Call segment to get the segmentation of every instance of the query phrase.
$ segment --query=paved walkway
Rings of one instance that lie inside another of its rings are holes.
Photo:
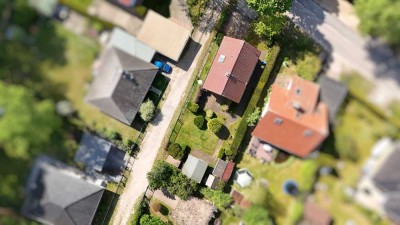
[[[376,41],[366,39],[362,37],[356,32],[341,22],[336,15],[325,11],[312,0],[294,0],[293,5],[288,15],[291,19],[310,35],[317,42],[332,55],[333,65],[339,64],[356,71],[366,79],[373,83],[375,87],[371,93],[367,93],[369,100],[378,105],[385,106],[393,99],[400,100],[400,76],[398,72],[400,69],[400,62],[391,51],[388,47]]]
[[[148,126],[146,135],[140,147],[140,151],[132,167],[129,180],[122,195],[121,195],[114,213],[113,225],[124,225],[128,224],[129,218],[134,209],[134,204],[145,191],[148,185],[146,175],[151,169],[166,133],[168,128],[171,124],[172,118],[187,87],[192,76],[204,44],[208,39],[210,35],[207,29],[203,32],[194,32],[193,37],[194,41],[201,44],[201,49],[194,49],[189,46],[188,55],[192,50],[198,52],[191,65],[186,71],[175,66],[173,66],[173,71],[169,85],[170,90],[162,106],[161,111],[154,119],[153,124]],[[200,46],[193,43],[194,48],[200,47]],[[217,14],[211,13],[210,15],[219,15]],[[185,59],[180,60],[184,61]]]

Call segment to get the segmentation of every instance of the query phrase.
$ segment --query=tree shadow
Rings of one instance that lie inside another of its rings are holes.
[[[338,15],[339,11],[339,0],[314,0],[314,1],[328,12],[334,14],[334,15]]]
[[[228,128],[224,125],[223,125],[220,130],[221,131],[217,132],[216,136],[221,140],[227,140],[229,138],[230,134],[230,132]]]
[[[324,10],[318,5],[314,2],[310,0],[296,0],[292,2],[292,7],[288,15],[289,19],[297,26],[301,28],[304,32],[311,36],[317,44],[318,43],[327,53],[332,53],[333,49],[331,44],[319,30],[319,26],[325,22],[326,16]],[[296,41],[299,41],[298,37],[294,36],[294,39],[289,39],[289,41],[284,42],[286,35],[289,35],[288,30],[292,25],[289,23],[287,28],[284,29],[282,33],[283,37],[278,38],[278,42],[280,42],[282,47],[288,46],[292,43],[297,45]],[[296,49],[293,49],[292,53],[288,54],[298,59],[299,57],[302,58],[304,57],[304,52],[302,53],[296,54]],[[330,68],[327,63],[326,68]],[[306,42],[301,44],[307,44]],[[324,62],[329,63],[330,61]]]

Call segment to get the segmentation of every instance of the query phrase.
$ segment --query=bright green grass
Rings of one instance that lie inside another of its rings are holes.
[[[210,131],[206,128],[206,120],[204,123],[204,128],[200,129],[194,125],[193,121],[196,116],[188,110],[186,109],[182,119],[183,124],[176,139],[176,142],[182,145],[186,145],[193,149],[197,149],[202,151],[208,154],[212,155],[216,146],[218,141],[218,137],[214,133]]]

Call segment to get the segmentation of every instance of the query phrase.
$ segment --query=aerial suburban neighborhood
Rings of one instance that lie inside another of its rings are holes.
[[[0,8],[0,225],[296,225],[400,225],[400,2],[389,0],[49,0],[1,0]]]

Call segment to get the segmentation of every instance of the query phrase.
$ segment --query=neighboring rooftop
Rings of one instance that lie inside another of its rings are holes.
[[[133,56],[116,48],[107,48],[100,59],[99,71],[94,80],[86,96],[86,101],[110,116],[128,125],[130,125],[134,119],[146,95],[149,90],[154,79],[158,72],[158,68],[151,64]]]
[[[182,169],[182,173],[186,175],[188,177],[196,181],[198,182],[196,183],[201,183],[202,180],[208,166],[207,162],[204,161],[191,155],[189,155]]]
[[[320,84],[321,88],[321,101],[327,104],[329,113],[329,120],[331,124],[334,124],[336,117],[336,115],[345,100],[348,93],[348,88],[343,84],[337,81],[331,79],[326,76],[320,76],[318,83]]]
[[[135,37],[129,33],[117,27],[114,27],[110,35],[110,37],[106,46],[110,48],[114,47],[118,49],[134,56],[146,62],[151,62],[156,51],[152,48],[148,46],[140,41]]]
[[[218,159],[218,160],[213,170],[212,174],[217,177],[222,178],[223,175],[227,166],[228,162],[221,159]]]
[[[251,184],[253,176],[252,175],[247,169],[244,168],[237,171],[236,170],[236,175],[235,180],[238,185],[243,188],[249,186]]]
[[[228,163],[223,174],[222,178],[221,178],[224,182],[228,182],[231,176],[235,166],[235,163],[231,162],[233,161],[228,161]]]
[[[329,134],[328,117],[328,109],[325,103],[318,102],[319,92],[319,86],[313,82],[307,81],[297,76],[290,77],[282,77],[273,84],[268,103],[263,110],[261,117],[252,135],[269,144],[275,147],[301,157],[305,157],[318,148]]]
[[[244,93],[259,59],[261,53],[259,50],[242,40],[237,39],[225,36],[222,41],[204,84],[203,88],[233,101],[239,103]]]
[[[158,52],[167,57],[175,61],[178,61],[191,35],[191,31],[181,26],[166,18],[151,10],[148,10],[142,26],[137,36],[138,39],[149,46],[153,48]]]
[[[78,150],[75,155],[75,161],[82,163],[87,167],[91,168],[99,172],[103,172],[107,173],[111,175],[117,175],[121,174],[127,162],[126,159],[126,153],[120,149],[119,149],[114,146],[109,142],[103,139],[93,135],[85,132],[82,137]]]
[[[400,172],[399,174],[400,166],[400,142],[397,142],[393,147],[393,151],[387,156],[385,161],[381,165],[372,178],[376,186],[380,188],[384,192],[389,194],[390,193],[400,195]],[[400,210],[399,213],[400,216]]]
[[[100,181],[88,179],[90,178],[78,170],[46,156],[41,156],[36,159],[30,173],[25,190],[25,198],[22,209],[22,214],[32,219],[44,224],[59,225],[90,225],[96,212],[104,191],[104,188],[100,185]]]
[[[330,216],[328,212],[312,203],[308,200],[305,204],[304,209],[304,221],[302,221],[301,225],[331,225],[333,221],[332,217]]]
[[[209,188],[215,189],[217,185],[219,179],[211,174],[208,177],[206,182],[206,186],[211,187]]]

